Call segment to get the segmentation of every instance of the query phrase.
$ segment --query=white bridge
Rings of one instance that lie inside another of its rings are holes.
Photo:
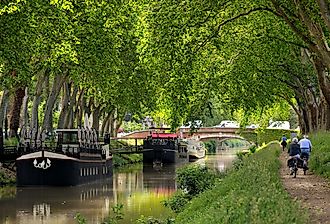
[[[191,138],[196,138],[202,141],[215,140],[220,141],[218,142],[224,141],[230,139],[239,139],[244,140],[246,139],[241,136],[236,134],[218,133],[214,133],[210,134],[197,134],[192,136]]]

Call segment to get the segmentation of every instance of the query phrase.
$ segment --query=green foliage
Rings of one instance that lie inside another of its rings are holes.
[[[0,168],[0,186],[8,185],[12,185],[16,183],[16,179],[14,174],[11,173],[13,172],[6,170],[8,169],[4,169]]]
[[[141,162],[143,159],[142,154],[121,154],[123,155],[118,154],[114,154],[113,157],[113,165],[114,167],[118,167],[130,164],[137,163]]]
[[[330,133],[328,132],[316,132],[318,133],[313,133],[310,137],[311,142],[312,140],[312,145],[313,145],[309,163],[310,169],[311,169],[318,174],[330,179]]]
[[[168,207],[173,211],[176,213],[178,213],[184,210],[185,206],[187,206],[191,199],[192,199],[192,195],[190,195],[186,193],[181,190],[178,190],[177,192],[168,199],[163,202],[164,206]]]
[[[142,124],[134,122],[126,122],[124,121],[122,125],[123,130],[126,132],[130,132],[134,131],[141,130],[143,129]]]
[[[165,206],[169,207],[173,211],[177,213],[181,212],[193,197],[195,197],[202,192],[212,188],[217,180],[221,179],[221,175],[214,172],[209,169],[209,168],[194,164],[189,165],[181,168],[177,171],[177,178],[176,176],[178,187],[178,191],[169,199],[163,202]]]
[[[291,133],[297,133],[297,131],[288,130],[274,129],[259,129],[255,132],[257,132],[257,141],[258,145],[260,145],[271,142],[272,141],[280,141],[281,138],[284,133],[288,139],[290,139]]]
[[[123,204],[118,204],[112,207],[112,209],[113,215],[111,215],[105,219],[102,223],[103,224],[116,224],[121,220],[123,219],[124,215],[122,209],[123,211]]]
[[[19,141],[16,137],[11,137],[13,138],[4,139],[4,146],[17,146],[17,145]]]
[[[174,224],[175,222],[175,220],[171,218],[169,218],[165,220],[161,220],[151,217],[146,217],[142,216],[137,220],[134,222],[137,224]]]
[[[87,219],[84,217],[79,213],[77,213],[74,218],[78,224],[86,224],[87,223]]]
[[[0,199],[2,199],[15,198],[16,196],[16,186],[4,186],[6,187],[0,187]],[[1,182],[0,185],[1,186]]]
[[[205,146],[207,150],[207,153],[216,153],[217,143],[215,140],[212,140],[205,142]]]
[[[239,135],[246,139],[246,140],[250,142],[257,143],[257,139],[258,135],[256,131],[246,131],[243,129],[239,131]]]
[[[276,155],[281,150],[276,143],[255,153],[248,157],[245,157],[240,168],[231,170],[225,177],[210,190],[201,193],[198,197],[193,199],[183,212],[179,213],[176,219],[176,223],[191,223],[206,223],[210,224],[215,223],[292,223],[309,223],[306,211],[300,207],[297,201],[293,201],[283,187],[278,170],[281,167]]]
[[[177,170],[177,176],[176,181],[177,179],[178,188],[187,194],[194,196],[208,189],[212,188],[219,176],[208,168],[206,167],[194,164],[192,164],[181,168]]]
[[[123,219],[124,215],[122,211],[123,210],[123,206],[122,204],[118,204],[113,206],[112,207],[112,213],[114,214],[109,214],[109,216],[102,221],[102,224],[115,224],[119,223],[119,221]],[[77,213],[74,218],[78,224],[87,224],[87,219],[79,213]]]
[[[249,151],[252,153],[255,153],[257,149],[257,146],[255,145],[251,145],[253,146],[249,147]]]

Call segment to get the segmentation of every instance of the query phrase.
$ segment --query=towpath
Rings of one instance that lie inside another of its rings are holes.
[[[286,162],[288,158],[288,153],[284,152],[280,154],[281,167],[280,172],[281,178],[285,188],[294,199],[300,201],[302,205],[310,211],[310,222],[314,224],[322,223],[323,224],[330,224],[330,182],[325,179],[318,176],[307,170],[307,175],[303,175],[303,172],[300,168],[296,178],[293,178],[290,174],[288,167],[286,166]]]

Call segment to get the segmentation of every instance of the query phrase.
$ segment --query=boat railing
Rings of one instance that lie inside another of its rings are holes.
[[[143,146],[145,148],[175,148],[176,143],[175,142],[174,140],[162,139],[147,139],[149,140],[145,140]]]
[[[2,157],[7,158],[16,158],[23,155],[27,154],[41,151],[45,151],[57,153],[80,159],[83,154],[85,158],[87,154],[91,157],[100,157],[105,158],[105,151],[98,147],[88,148],[90,147],[69,146],[65,148],[64,148],[57,146],[47,146],[33,147],[29,145],[18,145],[16,146],[8,146],[4,147],[4,149],[2,153]]]

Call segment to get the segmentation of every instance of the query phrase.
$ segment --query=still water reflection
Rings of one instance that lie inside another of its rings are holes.
[[[87,219],[87,223],[95,224],[101,222],[112,213],[112,207],[118,204],[123,204],[124,219],[121,223],[132,223],[142,215],[146,217],[151,216],[158,218],[164,218],[170,215],[171,211],[163,206],[161,202],[171,196],[176,191],[175,170],[185,164],[183,163],[170,166],[166,166],[156,169],[150,166],[144,166],[131,167],[130,170],[122,171],[115,171],[113,178],[100,182],[73,187],[13,188],[0,189],[0,223],[11,224],[69,224],[77,223],[74,217],[78,212]],[[209,155],[204,159],[200,160],[196,162],[213,168],[222,171],[231,165],[232,161],[235,157],[232,151],[224,151],[214,155]]]

